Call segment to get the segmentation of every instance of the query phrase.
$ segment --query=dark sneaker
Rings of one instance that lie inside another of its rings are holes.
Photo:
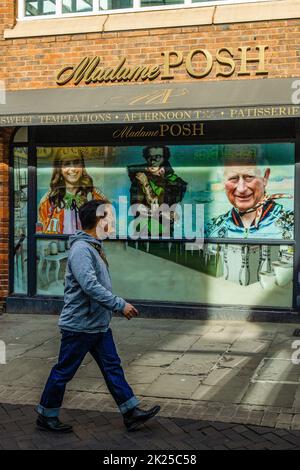
[[[42,430],[59,433],[69,433],[73,431],[73,430],[72,426],[65,424],[61,423],[60,420],[56,417],[50,417],[52,418],[41,416],[43,415],[39,415],[36,422],[37,427]]]
[[[155,416],[160,410],[160,406],[155,406],[149,410],[143,410],[137,407],[123,415],[124,423],[128,431],[133,431],[135,430],[147,421]]]

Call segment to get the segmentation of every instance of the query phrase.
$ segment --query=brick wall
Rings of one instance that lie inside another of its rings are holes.
[[[1,4],[0,11],[1,18],[0,29],[1,33],[1,35],[5,28],[11,28],[15,25],[16,21],[17,5],[17,0],[1,0]]]
[[[92,56],[97,55],[101,57],[104,66],[116,66],[121,56],[127,56],[129,65],[150,64],[162,64],[161,51],[175,50],[181,51],[185,54],[192,49],[205,47],[215,56],[217,50],[222,46],[232,48],[238,71],[240,63],[240,54],[237,48],[242,45],[252,47],[253,52],[249,56],[256,57],[255,46],[265,44],[270,47],[266,54],[266,61],[270,78],[289,77],[300,76],[300,19],[292,20],[235,24],[214,25],[194,27],[159,29],[125,32],[80,34],[8,40],[2,40],[0,44],[5,63],[5,78],[7,88],[13,90],[19,89],[34,88],[56,87],[56,73],[65,65],[76,65],[85,55]],[[183,66],[175,70],[175,81],[195,81],[186,72]],[[216,75],[216,66],[213,72],[203,80],[220,80]],[[224,80],[237,79],[237,74],[229,78],[220,78]],[[250,78],[261,79],[253,73]],[[250,70],[257,66],[249,65]],[[106,86],[97,84],[88,86]],[[246,76],[239,79],[250,79]]]

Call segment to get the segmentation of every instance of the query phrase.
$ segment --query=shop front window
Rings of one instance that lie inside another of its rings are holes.
[[[26,147],[15,147],[13,156],[14,158],[14,293],[27,294],[27,221],[28,199],[28,151]]]
[[[294,238],[294,143],[267,143],[263,144],[136,146],[68,147],[38,147],[37,152],[37,277],[38,293],[42,295],[62,295],[64,274],[70,245],[69,236],[81,229],[78,211],[85,202],[92,199],[103,200],[111,218],[113,227],[105,244],[116,294],[133,299],[209,304],[292,307],[293,301]],[[156,218],[157,207],[162,209]]]

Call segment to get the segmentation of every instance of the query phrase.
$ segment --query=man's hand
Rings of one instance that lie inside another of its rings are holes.
[[[130,320],[138,315],[139,312],[138,311],[134,306],[129,303],[126,303],[123,311],[123,315],[129,320]]]
[[[146,174],[141,172],[137,172],[135,176],[138,181],[143,185],[145,185],[149,184],[149,182],[148,178]]]

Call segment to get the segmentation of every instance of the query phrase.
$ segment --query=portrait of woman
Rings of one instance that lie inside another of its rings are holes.
[[[49,234],[72,234],[77,230],[81,229],[80,221],[78,215],[78,209],[86,202],[92,199],[103,200],[109,203],[108,199],[98,189],[94,187],[93,179],[87,172],[85,165],[83,152],[81,148],[59,148],[53,161],[53,168],[49,191],[42,197],[38,210],[38,223],[42,232]]]

